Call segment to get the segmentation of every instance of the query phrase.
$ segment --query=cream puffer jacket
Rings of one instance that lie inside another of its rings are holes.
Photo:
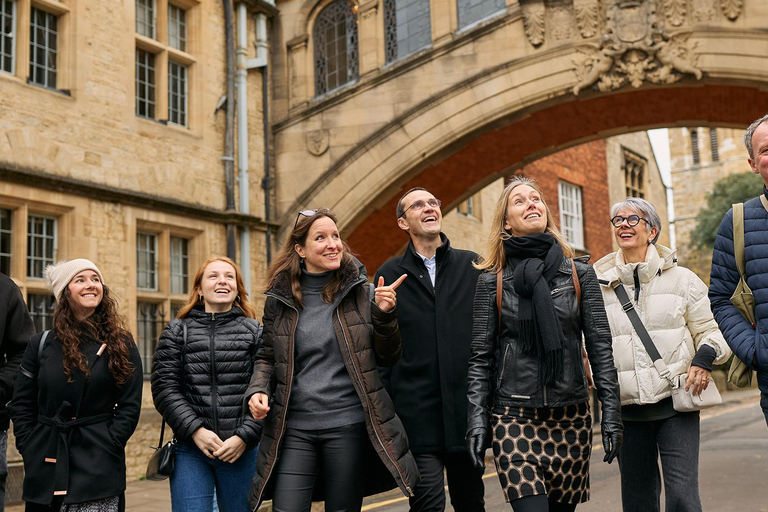
[[[645,262],[626,264],[621,250],[607,255],[596,262],[594,266],[600,282],[613,340],[613,352],[619,378],[621,405],[655,403],[671,395],[669,382],[660,376],[622,307],[612,287],[617,280],[621,281],[651,337],[673,376],[687,372],[694,354],[701,344],[710,345],[716,352],[715,364],[721,364],[727,361],[731,353],[713,317],[708,299],[706,286],[691,270],[678,266],[674,251],[663,246],[649,245]],[[638,282],[640,291],[636,292]]]

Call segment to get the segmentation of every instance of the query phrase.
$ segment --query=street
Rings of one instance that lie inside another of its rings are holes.
[[[768,429],[758,403],[758,395],[753,392],[736,392],[744,395],[737,400],[728,402],[719,407],[702,412],[700,463],[700,485],[703,509],[708,512],[768,512]],[[594,438],[595,446],[591,476],[591,501],[577,507],[578,512],[621,512],[620,481],[617,463],[609,465],[602,462],[602,448],[597,433]],[[486,511],[491,512],[509,512],[511,508],[504,500],[495,472],[491,466],[485,476],[486,490]],[[407,499],[399,495],[392,494],[390,499],[365,504],[363,510],[381,512],[400,512],[408,510]]]

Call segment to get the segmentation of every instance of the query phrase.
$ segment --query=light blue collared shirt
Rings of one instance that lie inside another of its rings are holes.
[[[426,268],[428,271],[430,279],[434,288],[435,285],[436,273],[436,255],[430,258],[428,258],[417,252],[417,253],[422,259]]]

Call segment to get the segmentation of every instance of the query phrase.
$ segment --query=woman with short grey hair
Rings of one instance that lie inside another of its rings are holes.
[[[619,453],[623,508],[624,512],[660,510],[661,477],[664,481],[666,510],[680,512],[702,511],[698,482],[699,430],[699,412],[680,413],[673,409],[670,383],[659,374],[613,288],[618,283],[624,285],[632,303],[673,376],[686,374],[686,390],[692,388],[695,395],[710,386],[711,365],[724,363],[731,353],[713,317],[707,296],[707,287],[692,271],[677,265],[675,250],[656,244],[661,230],[661,220],[654,206],[643,198],[628,198],[612,206],[610,220],[619,249],[596,262],[595,267],[600,282],[612,336],[614,361],[618,372],[624,440]],[[661,476],[658,462],[661,457]]]

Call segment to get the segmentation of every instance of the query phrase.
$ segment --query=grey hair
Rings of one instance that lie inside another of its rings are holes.
[[[754,159],[752,141],[754,133],[759,126],[768,120],[768,113],[762,117],[758,119],[751,123],[744,135],[744,143],[746,147],[750,159]]]
[[[662,226],[660,217],[652,203],[642,198],[628,197],[624,200],[616,203],[611,207],[610,214],[612,220],[617,214],[622,209],[635,211],[646,220],[646,229],[649,233],[654,226],[657,230],[657,234],[650,242],[655,244],[661,234]]]

